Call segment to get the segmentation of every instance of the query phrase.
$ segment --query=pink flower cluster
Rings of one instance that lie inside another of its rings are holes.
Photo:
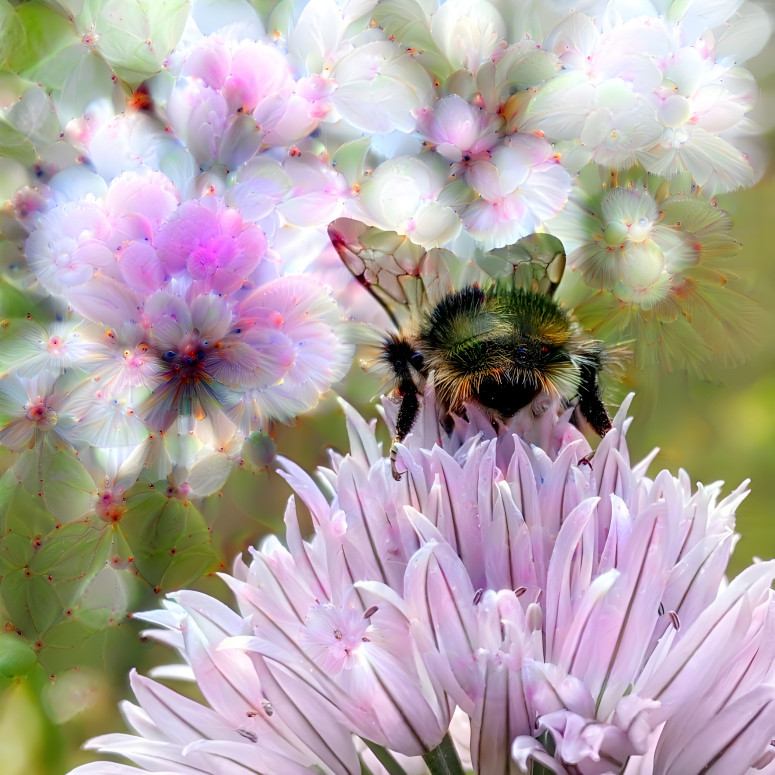
[[[197,592],[173,594],[165,609],[142,617],[166,629],[147,633],[177,648],[187,664],[169,673],[195,679],[210,707],[200,705],[147,678],[131,677],[139,706],[126,705],[125,716],[136,735],[109,735],[92,741],[89,747],[126,756],[146,771],[223,772],[233,760],[267,773],[316,767],[332,773],[359,773],[359,737],[394,754],[414,772],[411,757],[427,756],[445,738],[456,706],[469,739],[454,731],[463,755],[469,747],[473,771],[487,773],[542,766],[547,772],[590,775],[772,772],[775,725],[774,562],[757,563],[727,584],[723,576],[734,541],[734,512],[745,493],[744,485],[720,500],[718,486],[692,488],[686,474],[646,476],[649,460],[632,466],[625,441],[626,406],[593,457],[577,430],[563,421],[547,429],[555,458],[511,435],[497,436],[475,413],[442,436],[430,406],[398,455],[407,475],[397,483],[368,423],[347,408],[352,452],[321,472],[322,490],[295,465],[285,462],[287,478],[311,514],[315,532],[310,542],[302,538],[293,498],[285,512],[286,544],[271,536],[225,579],[235,594],[240,614]],[[81,775],[106,772],[104,764],[88,764],[73,771]],[[111,773],[137,773],[133,766],[112,764]]]
[[[756,101],[755,81],[740,65],[765,45],[771,27],[765,12],[749,4],[737,13],[739,3],[719,4],[709,11],[694,2],[667,12],[651,3],[590,2],[577,11],[562,3],[511,14],[487,0],[447,0],[409,11],[402,3],[385,0],[373,12],[390,39],[405,45],[434,82],[430,91],[416,72],[406,69],[400,78],[412,78],[423,101],[418,108],[408,96],[402,103],[414,120],[414,137],[400,136],[397,128],[386,137],[375,137],[371,147],[380,164],[360,180],[361,196],[346,213],[385,230],[394,230],[425,247],[455,246],[465,251],[503,247],[536,230],[563,210],[570,194],[580,183],[573,176],[589,164],[606,173],[636,167],[667,180],[683,174],[712,194],[754,184],[758,173],[748,156],[756,129],[748,116]]]
[[[268,42],[245,39],[233,40],[212,36],[203,40],[185,59],[167,105],[168,117],[178,136],[184,140],[197,161],[209,165],[218,160],[231,170],[249,159],[263,146],[287,146],[308,136],[332,108],[328,96],[335,86],[318,75],[295,79],[290,62],[278,47]]]
[[[171,181],[160,172],[141,168],[115,177],[107,186],[96,175],[91,183],[105,191],[58,204],[39,215],[26,245],[27,262],[42,286],[52,294],[65,297],[70,308],[85,321],[80,324],[28,325],[27,335],[17,344],[16,379],[44,368],[51,375],[71,373],[58,401],[58,414],[69,413],[68,441],[74,446],[99,443],[88,431],[102,424],[102,444],[129,447],[158,432],[167,433],[178,420],[187,433],[203,423],[215,423],[220,437],[237,434],[243,437],[277,419],[286,421],[315,404],[319,395],[347,371],[351,351],[337,337],[338,311],[330,294],[310,277],[282,275],[280,256],[269,248],[265,230],[216,194],[184,201]],[[0,439],[13,448],[23,447],[30,436],[19,432],[19,421],[0,431]],[[45,413],[30,419],[29,400],[18,405],[30,429],[41,429]],[[0,384],[0,394],[10,403],[9,378]],[[134,426],[133,433],[120,433],[120,427]],[[45,394],[34,400],[46,403]]]
[[[16,451],[48,442],[83,453],[92,449],[105,462],[107,478],[129,486],[144,466],[196,496],[215,492],[241,458],[241,444],[253,431],[270,429],[272,421],[288,421],[317,404],[320,395],[346,374],[353,349],[342,341],[339,311],[328,287],[303,272],[329,244],[324,227],[339,214],[350,193],[346,179],[331,166],[324,148],[309,137],[332,109],[328,96],[336,84],[315,73],[300,77],[283,47],[246,28],[205,36],[193,24],[169,62],[169,77],[156,79],[137,93],[126,110],[117,114],[112,100],[96,100],[81,117],[70,121],[40,171],[45,183],[19,190],[13,203],[18,220],[29,233],[23,248],[27,287],[53,299],[55,321],[33,317],[20,324],[7,353],[8,374],[0,380],[0,442]],[[191,471],[209,457],[219,474],[194,487]]]
[[[537,44],[522,44],[507,47],[500,60],[494,57],[458,83],[454,75],[421,107],[412,112],[422,144],[413,155],[398,155],[381,163],[360,185],[360,200],[349,205],[353,215],[385,230],[394,230],[424,247],[439,247],[461,238],[487,249],[505,246],[538,229],[566,205],[572,181],[552,145],[539,133],[515,132],[507,124],[503,108],[510,94],[509,68],[526,67],[531,60],[534,77],[540,79],[543,67],[534,61],[547,59]]]

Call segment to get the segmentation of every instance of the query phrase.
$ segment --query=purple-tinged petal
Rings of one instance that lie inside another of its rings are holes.
[[[515,507],[507,481],[497,482],[498,503],[500,507],[495,512],[493,521],[483,532],[484,558],[487,586],[492,589],[515,589],[524,587],[529,599],[534,599],[539,591],[532,554],[532,546],[528,527]]]
[[[350,455],[359,465],[368,468],[377,463],[382,458],[381,447],[377,442],[375,436],[376,421],[367,422],[346,402],[340,398],[339,403],[345,414],[346,424],[350,446]]]
[[[584,664],[585,678],[595,697],[597,711],[601,719],[607,718],[633,681],[643,663],[649,635],[656,623],[660,601],[667,578],[667,567],[664,548],[668,530],[663,509],[655,509],[643,514],[635,525],[630,543],[625,547],[618,565],[621,574],[606,597],[605,603],[598,606],[591,616],[581,640],[579,649],[580,665]]]
[[[415,553],[407,567],[404,586],[408,609],[411,616],[424,624],[425,632],[421,648],[438,649],[450,663],[453,672],[468,696],[474,699],[480,695],[482,688],[482,669],[477,656],[477,628],[475,616],[475,590],[461,561],[448,545],[434,542],[425,545]]]
[[[137,775],[138,771],[136,767],[128,765],[111,762],[92,762],[75,768],[71,770],[70,775]],[[158,775],[180,775],[180,771],[176,769],[162,770],[153,770]]]
[[[164,686],[132,672],[130,676],[130,683],[137,699],[159,729],[163,730],[168,740],[184,744],[212,735],[224,736],[228,739],[239,740],[238,736],[232,728],[212,710],[178,694]]]
[[[471,753],[475,772],[504,772],[509,770],[510,744],[518,735],[533,733],[533,722],[522,682],[522,663],[530,644],[522,610],[513,592],[505,590],[496,594],[490,591],[486,592],[478,605],[480,628],[498,642],[490,647],[484,662],[483,691],[476,701],[471,722]]]
[[[771,748],[771,742],[775,733],[775,686],[766,684],[754,688],[751,692],[725,707],[710,719],[704,719],[701,726],[694,723],[691,714],[679,714],[665,724],[657,747],[654,766],[656,772],[674,775],[690,772],[701,772],[710,775],[721,775],[732,772],[747,772],[752,768],[758,769],[757,764]]]
[[[736,577],[708,608],[701,613],[693,623],[678,633],[675,644],[659,665],[650,670],[644,680],[635,682],[635,691],[642,696],[655,698],[663,704],[665,718],[696,691],[695,686],[703,686],[716,679],[726,660],[735,654],[746,633],[752,614],[752,607],[768,596],[770,584],[775,576],[775,560],[749,567]]]
[[[165,272],[154,248],[147,242],[130,242],[119,251],[118,255],[120,272],[124,281],[131,289],[140,293],[151,293],[157,290],[162,286],[165,279]]]
[[[527,736],[519,736],[513,742],[511,749],[511,756],[523,772],[527,772],[532,765],[534,761],[555,775],[569,775],[567,771],[557,760],[550,756],[540,742],[533,737]]]

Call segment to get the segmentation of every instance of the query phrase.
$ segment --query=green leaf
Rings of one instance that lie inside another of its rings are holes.
[[[205,575],[219,569],[224,569],[208,535],[200,535],[196,545],[184,545],[178,548],[177,551],[163,575],[159,586],[166,590],[180,589],[190,585]]]
[[[202,514],[192,505],[164,495],[156,490],[127,497],[128,512],[118,524],[132,551],[134,565],[141,576],[153,587],[176,588],[192,582],[221,564],[212,545],[208,526]]]
[[[374,9],[373,16],[388,36],[393,35],[402,48],[411,48],[417,51],[415,58],[441,80],[446,79],[454,70],[436,44],[430,32],[430,21],[425,11],[416,0],[388,0],[382,2]]]
[[[139,0],[139,4],[148,18],[154,48],[163,61],[175,47],[179,41],[189,17],[191,10],[191,0]]]
[[[37,662],[37,657],[33,649],[21,638],[15,633],[0,633],[0,675],[7,677],[26,675],[34,666]]]
[[[42,150],[55,142],[58,138],[61,128],[53,103],[45,91],[37,85],[33,85],[25,90],[21,97],[11,108],[7,114],[7,119],[18,131],[22,133],[38,148]]]
[[[38,536],[45,535],[55,528],[56,522],[54,518],[45,508],[40,498],[29,493],[22,485],[17,483],[7,500],[7,504],[4,513],[0,513],[0,522],[6,531],[32,539]]]
[[[58,522],[65,523],[78,519],[93,510],[97,493],[94,481],[77,458],[70,451],[61,450],[54,455],[43,476],[42,492],[45,500]]]
[[[106,0],[43,0],[47,5],[58,6],[62,14],[69,19],[70,22],[75,24],[79,30],[86,30],[93,25],[97,15]]]
[[[223,487],[231,473],[235,468],[235,461],[224,455],[215,455],[203,459],[193,464],[189,470],[187,480],[192,492],[197,498],[212,495],[217,492]]]
[[[79,42],[63,49],[45,63],[35,74],[38,79],[54,90],[52,95],[60,120],[63,125],[75,118],[82,116],[90,103],[101,98],[111,99],[114,87],[112,71],[97,52]]]
[[[526,53],[515,48],[507,52],[498,62],[496,68],[499,76],[516,89],[521,90],[540,85],[558,71],[555,56],[547,51],[539,50]]]
[[[12,52],[8,64],[15,71],[28,76],[33,80],[37,80],[35,74],[49,59],[57,55],[63,48],[79,41],[79,37],[72,23],[61,14],[47,6],[35,1],[22,4],[16,8],[18,18],[24,29],[25,37],[25,44]]]
[[[0,65],[4,66],[8,64],[14,53],[25,48],[27,41],[24,27],[14,7],[6,0],[0,0]]]
[[[100,12],[95,29],[97,50],[113,68],[118,76],[135,86],[161,70],[165,60],[179,39],[189,13],[189,3],[183,0],[109,0]]]
[[[362,178],[365,165],[365,159],[370,146],[370,138],[364,137],[344,143],[335,153],[333,157],[333,165],[345,178],[350,186],[354,185],[356,182]]]
[[[95,630],[73,617],[55,624],[46,634],[42,649],[37,655],[44,676],[57,675],[78,665],[95,669],[117,677],[125,672],[132,664],[136,664],[139,657],[137,643],[141,623],[125,619],[108,628]],[[46,770],[46,772],[64,772],[66,768],[55,770]],[[151,603],[147,600],[141,607],[145,610]],[[43,682],[47,685],[50,683],[46,677]]]
[[[5,515],[9,507],[19,483],[11,471],[6,471],[0,478],[0,520],[4,520]],[[4,526],[4,522],[0,521],[0,526]]]
[[[47,714],[55,724],[63,724],[93,706],[97,700],[104,677],[100,676],[99,672],[92,669],[90,665],[86,665],[84,670],[78,666],[63,670],[56,676],[56,680],[50,682],[44,687],[43,696]]]
[[[60,582],[81,579],[95,574],[108,562],[111,551],[111,530],[106,524],[103,529],[88,523],[82,522],[65,525],[44,539],[41,548],[37,550],[29,563],[30,570],[36,573],[53,577],[54,582]]]
[[[243,454],[249,462],[258,470],[265,471],[275,459],[277,448],[274,439],[268,434],[261,431],[254,431],[248,438],[243,448]]]
[[[161,579],[169,566],[171,561],[171,556],[167,553],[151,553],[140,550],[133,555],[134,565],[142,579],[157,592],[161,592]]]
[[[74,613],[83,624],[95,630],[104,629],[124,619],[127,613],[129,600],[129,582],[126,571],[118,571],[108,565],[102,568],[86,588]]]
[[[39,662],[49,675],[55,675],[72,668],[74,664],[86,664],[104,669],[113,655],[105,650],[107,635],[110,630],[102,629],[96,631],[71,617],[66,620],[59,622],[47,631],[42,649],[38,654]]]
[[[46,634],[44,656],[50,656],[48,649],[78,650],[80,652],[85,642],[95,634],[95,630],[76,618],[69,617],[64,620],[58,622],[51,627]],[[72,654],[69,659],[72,665]]]
[[[4,576],[13,570],[17,569],[24,568],[31,559],[34,552],[34,548],[32,542],[29,538],[11,533],[7,533],[0,540],[0,577]]]
[[[40,492],[41,476],[41,459],[40,450],[34,449],[29,449],[18,455],[12,467],[9,471],[28,493],[38,496]]]
[[[30,574],[25,568],[10,572],[0,583],[0,593],[13,625],[31,640],[45,632],[59,617],[62,612],[60,602],[51,583],[42,577]]]
[[[33,145],[25,135],[13,126],[4,118],[0,118],[0,156],[12,159],[26,165],[33,165],[37,158],[37,153]]]
[[[256,3],[258,11],[262,16],[266,15],[267,20],[264,28],[269,32],[278,31],[283,37],[287,38],[289,29],[295,21],[295,12],[293,0],[281,0],[274,2],[260,2]]]
[[[144,552],[149,554],[172,549],[182,533],[186,523],[186,506],[175,498],[168,497],[157,490],[153,490],[127,496],[127,511],[120,523],[121,528],[134,553]]]
[[[28,313],[34,314],[39,311],[40,300],[33,297],[7,282],[0,281],[0,307],[2,317],[6,319],[21,318],[25,318]],[[13,335],[13,331],[10,329],[0,329],[0,343],[6,338]]]

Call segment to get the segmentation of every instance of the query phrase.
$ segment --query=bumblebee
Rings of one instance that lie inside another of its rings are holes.
[[[348,269],[384,308],[397,330],[384,336],[377,359],[389,373],[393,394],[400,403],[390,455],[393,477],[402,478],[396,467],[396,446],[410,433],[420,407],[420,400],[425,384],[431,381],[441,413],[464,415],[466,405],[478,405],[494,423],[505,423],[544,392],[569,401],[577,397],[577,409],[600,437],[612,427],[602,396],[598,377],[609,359],[604,345],[590,337],[553,297],[566,265],[563,244],[550,234],[529,235],[513,245],[479,256],[481,282],[462,284],[461,290],[453,291],[455,270],[460,274],[460,262],[450,252],[436,249],[427,252],[395,233],[381,231],[342,217],[329,226],[330,239]],[[394,311],[395,303],[407,310],[410,320],[402,325]]]

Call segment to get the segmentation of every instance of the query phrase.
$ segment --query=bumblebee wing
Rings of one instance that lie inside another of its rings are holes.
[[[329,237],[343,262],[358,281],[385,310],[396,327],[400,328],[399,318],[408,316],[413,319],[433,301],[442,297],[453,289],[448,266],[453,256],[449,251],[437,249],[427,251],[404,236],[391,231],[384,231],[350,218],[339,218],[328,226]]]
[[[515,288],[551,296],[553,295],[562,278],[566,263],[566,254],[562,242],[555,236],[544,233],[535,233],[522,238],[514,244],[488,252],[478,260],[483,270],[497,280],[505,279],[511,277]]]

